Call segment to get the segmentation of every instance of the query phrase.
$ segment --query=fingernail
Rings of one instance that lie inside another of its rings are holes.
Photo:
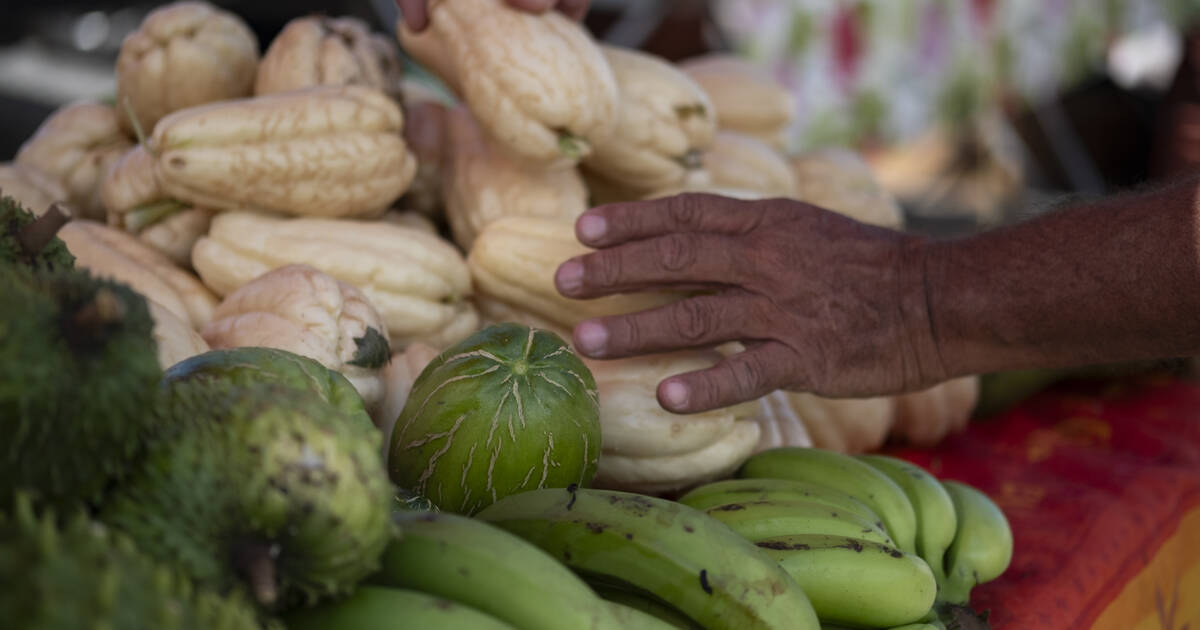
[[[580,350],[586,354],[597,354],[603,351],[607,342],[608,334],[604,326],[596,322],[582,322],[577,328],[575,336]]]
[[[579,261],[571,260],[561,265],[557,274],[557,281],[560,291],[564,292],[575,293],[582,287],[583,266]]]
[[[594,215],[584,215],[578,222],[577,226],[579,234],[584,240],[591,241],[597,241],[603,237],[607,229],[606,221],[603,217]]]
[[[689,394],[688,387],[683,383],[676,381],[669,381],[663,387],[663,394],[664,402],[670,407],[674,409],[682,409],[687,405]]]

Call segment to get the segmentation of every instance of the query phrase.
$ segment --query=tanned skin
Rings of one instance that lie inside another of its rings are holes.
[[[1015,369],[1073,366],[1200,354],[1199,179],[1187,178],[1159,188],[1093,202],[1075,203],[1020,224],[954,240],[938,240],[864,225],[826,210],[792,200],[742,201],[700,194],[597,207],[584,214],[575,225],[579,240],[598,251],[563,263],[555,281],[562,295],[580,299],[648,289],[695,291],[694,296],[655,310],[582,322],[573,333],[580,353],[599,360],[739,341],[747,348],[710,369],[666,378],[657,388],[660,405],[677,413],[692,413],[754,399],[778,388],[836,397],[881,395],[916,390],[957,376]]]

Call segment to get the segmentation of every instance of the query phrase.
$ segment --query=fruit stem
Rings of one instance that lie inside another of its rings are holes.
[[[151,202],[134,208],[126,213],[124,221],[126,230],[135,234],[150,226],[188,208],[181,202],[171,199]]]
[[[46,212],[20,230],[17,236],[18,242],[26,254],[32,256],[42,251],[54,238],[61,227],[70,221],[70,213],[64,211],[59,203],[53,203]]]
[[[99,288],[91,301],[77,312],[75,316],[75,322],[79,327],[90,330],[96,330],[107,324],[120,320],[124,315],[125,310],[118,296],[111,290],[107,288]]]
[[[270,606],[274,604],[278,596],[276,581],[275,560],[275,554],[273,545],[260,542],[241,544],[234,553],[234,562],[236,567],[247,579],[257,601],[264,606]]]

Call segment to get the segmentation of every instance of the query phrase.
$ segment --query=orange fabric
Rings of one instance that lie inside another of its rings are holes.
[[[1145,377],[1114,383],[1073,383],[1049,391],[996,418],[974,423],[965,433],[951,438],[932,450],[892,448],[888,451],[923,465],[940,477],[971,483],[991,496],[1008,516],[1014,532],[1015,550],[1012,565],[1001,578],[976,588],[971,601],[976,610],[989,610],[994,630],[1128,630],[1144,628],[1179,630],[1200,628],[1200,451],[1200,384],[1161,377]]]
[[[1177,531],[1160,548],[1143,570],[1126,584],[1119,595],[1107,607],[1092,626],[1092,630],[1146,630],[1194,628],[1200,625],[1200,562],[1195,551],[1200,548],[1200,509],[1193,509],[1183,518]]]

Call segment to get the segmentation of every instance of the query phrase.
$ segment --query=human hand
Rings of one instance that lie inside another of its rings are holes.
[[[589,8],[590,0],[505,0],[506,3],[515,8],[532,12],[539,13],[552,9],[557,9],[572,19],[581,20]],[[403,13],[404,21],[413,32],[421,32],[427,27],[429,14],[428,7],[430,0],[395,0]]]
[[[656,394],[663,408],[679,413],[693,413],[755,399],[777,389],[808,391],[831,397],[864,396],[906,391],[941,381],[944,370],[928,317],[922,268],[926,239],[864,224],[795,200],[740,201],[707,194],[686,194],[665,199],[600,206],[585,213],[575,224],[578,239],[598,251],[565,262],[556,272],[556,286],[565,297],[584,299],[616,293],[655,289],[696,291],[693,296],[658,309],[582,322],[574,331],[574,344],[583,355],[600,360],[741,341],[747,350],[730,356],[708,370],[672,376],[660,383]]]

